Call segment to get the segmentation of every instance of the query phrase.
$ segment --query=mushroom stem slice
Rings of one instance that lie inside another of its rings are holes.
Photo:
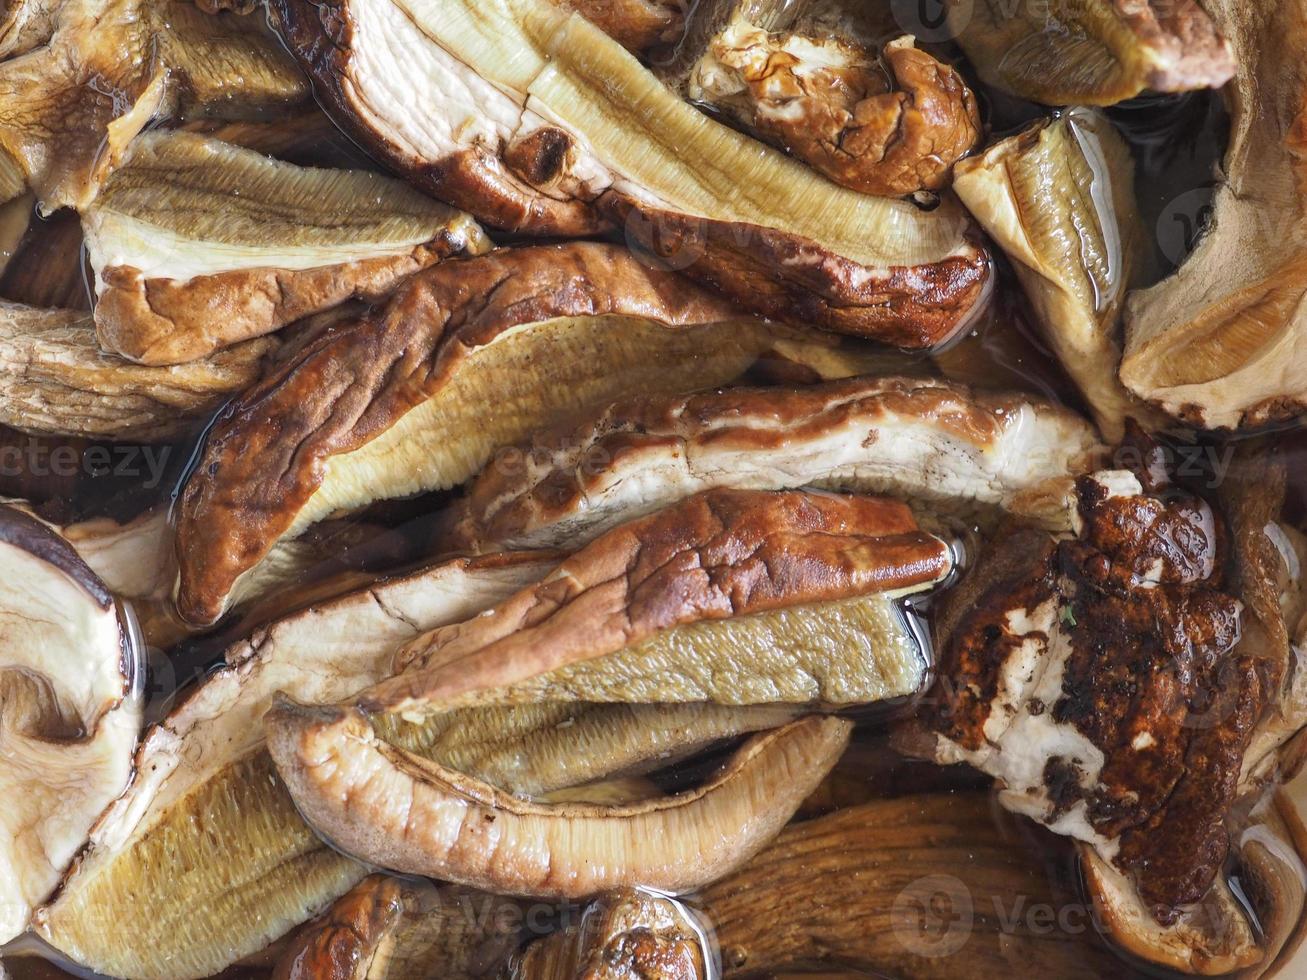
[[[26,930],[33,908],[46,899],[85,842],[104,809],[126,786],[133,772],[132,753],[140,729],[141,707],[137,685],[140,651],[121,620],[111,593],[68,543],[39,521],[16,509],[0,505],[0,619],[6,624],[0,644],[0,787],[6,802],[0,813],[0,944]]]
[[[53,902],[39,912],[37,928],[42,937],[78,963],[102,974],[164,980],[210,976],[265,946],[322,909],[364,876],[367,870],[324,846],[301,821],[266,752],[260,720],[276,690],[283,688],[305,698],[328,700],[345,697],[387,675],[395,647],[426,629],[474,615],[549,571],[558,558],[541,552],[509,556],[453,560],[313,605],[264,627],[225,651],[225,665],[212,673],[145,736],[137,760],[138,777],[112,805]],[[174,873],[179,859],[187,864],[186,876]]]
[[[1102,449],[1091,426],[1076,415],[1032,398],[976,392],[964,386],[930,379],[877,377],[851,379],[796,389],[733,389],[673,397],[630,397],[614,403],[579,426],[556,426],[501,458],[512,466],[489,466],[472,483],[449,517],[448,547],[490,552],[504,547],[577,546],[619,525],[716,485],[758,490],[814,487],[870,493],[888,493],[974,520],[1005,513],[1053,530],[1071,528],[1073,479],[1094,467]]]
[[[932,211],[843,189],[780,152],[703,115],[681,99],[612,39],[577,13],[567,17],[546,0],[332,0],[327,8],[304,0],[280,0],[275,5],[282,35],[318,84],[331,113],[391,166],[488,224],[534,234],[581,235],[613,227],[760,314],[812,323],[906,347],[930,347],[953,335],[987,297],[990,263],[963,210],[949,197]],[[411,64],[433,96],[416,107],[410,98],[412,74],[385,70],[398,62]]]
[[[1030,100],[1051,105],[1113,105],[1148,91],[1174,92],[1221,87],[1235,72],[1236,57],[1212,18],[1196,0],[1096,0],[1050,0],[1040,3],[1010,3],[1005,0],[979,0],[973,4],[949,0],[949,26],[984,82]]]
[[[1059,360],[1084,395],[1107,442],[1114,444],[1123,438],[1125,417],[1150,418],[1156,413],[1125,390],[1118,377],[1121,356],[1120,319],[1127,292],[1138,279],[1146,237],[1133,192],[1133,164],[1128,147],[1103,114],[1077,107],[1055,120],[1041,122],[958,165],[954,187],[962,201],[1011,260],[1041,328]]]
[[[253,384],[261,375],[266,358],[279,347],[273,338],[252,340],[199,361],[173,368],[146,367],[101,350],[90,315],[79,311],[42,309],[0,301],[0,423],[36,435],[64,435],[130,441],[169,441],[195,432],[230,395]]]
[[[852,725],[837,718],[810,717],[750,739],[713,778],[697,789],[634,805],[531,804],[470,777],[398,749],[378,737],[366,715],[356,709],[304,707],[282,696],[265,719],[271,752],[300,811],[320,833],[347,852],[378,866],[512,894],[579,897],[609,888],[642,885],[670,892],[691,890],[732,870],[767,843],[836,761],[846,745]]]
[[[353,298],[379,299],[404,278],[452,254],[485,252],[490,242],[472,219],[420,194],[400,182],[369,172],[298,167],[216,140],[186,133],[156,132],[139,136],[83,217],[88,254],[97,279],[95,318],[100,342],[108,349],[145,364],[172,364],[196,359]]]
[[[1307,408],[1307,213],[1302,164],[1302,108],[1307,91],[1307,16],[1299,3],[1288,0],[1252,5],[1230,0],[1215,0],[1207,6],[1237,48],[1239,70],[1233,85],[1231,135],[1208,231],[1175,275],[1130,297],[1126,313],[1127,338],[1121,376],[1128,389],[1188,424],[1209,428],[1253,427],[1300,416]]]
[[[776,144],[841,185],[872,195],[898,196],[947,187],[953,164],[972,150],[981,138],[980,115],[974,96],[954,68],[917,49],[913,38],[905,36],[886,44],[880,59],[856,37],[833,33],[823,25],[809,31],[795,21],[792,3],[759,4],[756,0],[723,0],[696,5],[695,20],[709,22],[705,28],[691,24],[690,36],[705,35],[703,44],[686,43],[679,60],[693,60],[682,87],[688,100],[729,114],[760,138]]]
[[[673,274],[651,269],[625,250],[609,245],[576,243],[497,251],[477,258],[443,263],[414,276],[385,306],[320,336],[223,412],[208,434],[199,465],[185,487],[178,517],[179,582],[177,604],[182,619],[196,625],[211,624],[250,583],[246,578],[282,541],[296,538],[320,519],[356,511],[375,501],[458,485],[489,460],[496,450],[629,391],[674,392],[720,384],[735,379],[766,353],[800,358],[805,345],[825,356],[830,346],[775,324],[740,317],[733,307]]]

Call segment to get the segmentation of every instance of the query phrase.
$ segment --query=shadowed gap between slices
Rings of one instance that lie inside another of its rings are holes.
[[[708,118],[686,104],[613,41],[579,15],[568,18],[545,0],[498,0],[438,5],[427,0],[335,0],[329,24],[307,1],[287,0],[276,5],[281,32],[320,87],[329,111],[397,171],[490,224],[538,234],[590,234],[612,227],[729,294],[754,312],[860,334],[901,346],[931,346],[956,332],[985,298],[990,274],[988,257],[953,198],[928,213],[907,202],[877,198],[840,188],[775,150]],[[412,84],[389,69],[400,52],[440,95],[426,114],[399,95]]]
[[[623,249],[607,245],[573,244],[503,250],[473,259],[445,262],[413,277],[385,306],[322,336],[224,411],[211,429],[182,497],[177,526],[180,573],[177,603],[182,619],[197,625],[214,622],[247,585],[242,580],[280,547],[323,518],[350,513],[376,501],[454,486],[531,431],[567,419],[630,390],[666,392],[706,387],[734,380],[766,353],[802,362],[806,348],[816,352],[815,365],[828,362],[831,344],[775,324],[737,317],[732,308],[675,275],[649,269]]]
[[[83,216],[87,250],[96,278],[98,336],[107,349],[150,365],[189,361],[354,298],[379,300],[404,278],[452,254],[488,251],[490,243],[474,220],[416,192],[403,183],[369,172],[294,166],[211,138],[179,132],[152,132],[134,139],[124,163],[114,171]]]

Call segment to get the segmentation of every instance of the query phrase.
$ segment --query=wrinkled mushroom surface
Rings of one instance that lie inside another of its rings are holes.
[[[171,364],[193,360],[353,298],[379,299],[404,278],[452,254],[485,252],[490,244],[475,221],[395,181],[370,172],[297,167],[227,143],[187,133],[157,132],[139,136],[83,217],[88,255],[97,279],[95,317],[99,339],[106,348],[146,364]]]
[[[394,647],[434,626],[472,616],[548,571],[554,560],[539,552],[519,556],[450,561],[312,606],[264,627],[226,651],[225,663],[146,734],[136,761],[139,775],[97,826],[90,845],[50,906],[40,911],[39,934],[75,962],[109,975],[168,978],[208,976],[253,953],[316,913],[362,878],[367,871],[323,845],[298,816],[265,751],[260,718],[277,689],[325,700],[343,697],[387,675]],[[189,874],[179,878],[174,871],[176,861],[185,860]]]
[[[453,5],[425,0],[335,0],[327,7],[297,0],[275,4],[282,35],[313,79],[333,116],[387,163],[439,197],[497,227],[541,235],[579,235],[614,228],[759,313],[814,323],[903,346],[932,346],[955,332],[983,300],[990,276],[988,258],[954,199],[930,211],[840,188],[787,156],[705,116],[687,104],[617,44],[578,14],[567,16],[546,0],[461,0]],[[418,106],[407,96],[417,74],[432,95]]]
[[[1095,465],[1100,448],[1091,427],[1076,415],[1035,399],[979,392],[950,382],[893,376],[843,380],[797,389],[732,389],[671,398],[639,397],[616,402],[580,426],[563,426],[544,432],[481,473],[452,512],[447,544],[456,549],[576,545],[621,523],[713,486],[759,489],[823,488],[898,495],[920,506],[961,512],[972,519],[995,509],[1052,529],[1070,527],[1072,481]]]
[[[178,513],[179,613],[188,623],[207,624],[220,617],[244,576],[266,559],[281,539],[293,539],[319,519],[359,510],[370,502],[451,487],[474,473],[500,448],[632,390],[663,392],[690,390],[736,379],[764,353],[790,352],[801,362],[806,342],[789,328],[739,317],[732,307],[672,273],[653,270],[617,246],[579,243],[495,251],[479,258],[445,262],[415,276],[385,305],[322,335],[228,407],[210,429],[197,467],[185,488]],[[814,340],[819,355],[829,349]]]
[[[26,930],[33,908],[48,897],[98,821],[105,806],[123,790],[134,772],[132,754],[140,728],[140,705],[136,687],[139,653],[109,591],[66,541],[28,514],[0,505],[0,746],[0,790],[6,802],[0,812],[0,942],[6,942]]]

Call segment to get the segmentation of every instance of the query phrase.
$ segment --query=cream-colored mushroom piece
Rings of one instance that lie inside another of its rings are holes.
[[[126,786],[133,772],[133,753],[140,727],[141,709],[137,687],[140,651],[129,620],[121,615],[111,593],[64,539],[25,513],[0,505],[0,735],[0,830],[0,942],[11,940],[27,928],[32,910],[50,895],[109,804]]]
[[[1307,11],[1294,0],[1249,4],[1231,0],[1214,0],[1208,5],[1217,23],[1234,44],[1239,70],[1229,90],[1230,136],[1208,228],[1196,248],[1174,275],[1130,297],[1126,312],[1126,345],[1120,376],[1129,389],[1187,424],[1208,428],[1242,428],[1293,419],[1307,411],[1307,190],[1302,164],[1303,114],[1307,101]]]

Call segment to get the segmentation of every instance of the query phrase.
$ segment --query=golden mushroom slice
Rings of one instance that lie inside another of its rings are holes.
[[[128,441],[169,441],[197,431],[232,394],[252,385],[261,375],[265,362],[280,344],[272,338],[255,339],[191,363],[174,367],[146,367],[100,349],[91,315],[80,311],[35,308],[0,300],[0,423],[32,434],[77,436]]]
[[[96,277],[95,323],[103,347],[143,364],[162,365],[194,360],[353,298],[379,300],[404,278],[453,254],[485,252],[491,245],[474,220],[396,181],[370,172],[298,167],[216,140],[188,133],[156,132],[139,136],[83,216],[87,252]]]
[[[749,739],[711,780],[692,790],[634,804],[533,803],[503,792],[484,782],[397,749],[377,737],[366,717],[356,709],[304,707],[282,698],[268,715],[269,747],[301,813],[337,846],[379,866],[513,894],[580,897],[608,888],[644,883],[665,891],[691,890],[732,870],[768,842],[838,758],[847,742],[851,724],[838,718],[812,716]]]
[[[1307,257],[1307,210],[1301,166],[1302,114],[1307,92],[1307,15],[1298,3],[1285,0],[1255,5],[1216,0],[1208,5],[1221,29],[1234,41],[1239,67],[1233,87],[1230,139],[1208,231],[1176,274],[1130,297],[1126,314],[1127,337],[1121,376],[1128,389],[1190,425],[1212,428],[1248,427],[1299,417],[1307,406],[1307,315],[1304,310]]]
[[[717,485],[749,489],[795,489],[807,486],[899,495],[923,507],[958,511],[975,520],[998,511],[1053,529],[1069,529],[1073,513],[1071,488],[1075,477],[1091,469],[1102,451],[1092,427],[1077,415],[1030,397],[976,392],[962,385],[930,379],[882,377],[851,379],[793,389],[733,389],[671,397],[633,397],[613,404],[580,426],[563,426],[541,433],[482,472],[450,513],[446,544],[453,549],[494,550],[501,547],[574,546],[623,522]]]
[[[1146,233],[1139,215],[1133,189],[1134,167],[1129,148],[1102,113],[1077,107],[1055,119],[1039,122],[958,165],[954,187],[962,201],[1011,260],[1045,338],[1086,399],[1107,442],[1115,444],[1123,437],[1125,418],[1150,419],[1157,413],[1125,390],[1118,377],[1121,358],[1121,316],[1128,291],[1138,282],[1145,256]]]
[[[0,505],[0,670],[0,788],[5,800],[0,819],[0,942],[7,942],[27,929],[33,908],[48,898],[100,819],[103,809],[126,787],[134,772],[132,755],[140,728],[138,641],[120,615],[111,593],[65,540],[26,513]]]
[[[54,12],[54,29],[47,43],[23,56],[0,63],[0,152],[20,171],[47,213],[63,206],[83,207],[93,198],[101,181],[131,141],[151,120],[185,110],[208,115],[245,115],[297,102],[309,96],[309,84],[256,18],[207,17],[189,0],[64,0]]]
[[[613,40],[579,14],[567,15],[547,0],[333,0],[326,6],[306,0],[281,0],[273,5],[281,34],[311,77],[332,116],[395,170],[492,226],[539,235],[583,235],[611,229],[724,291],[747,308],[765,315],[804,321],[906,347],[931,347],[957,332],[986,298],[990,276],[988,257],[964,211],[949,197],[931,211],[841,188],[795,160],[696,111]],[[410,98],[417,77],[427,98]]]
[[[225,410],[211,429],[178,508],[179,612],[188,623],[209,624],[252,587],[247,576],[318,520],[359,510],[373,501],[452,487],[477,471],[498,449],[631,390],[658,392],[690,390],[734,380],[763,355],[781,355],[802,363],[809,350],[824,359],[831,345],[776,324],[741,317],[733,307],[673,273],[650,269],[626,250],[611,245],[576,243],[496,251],[478,258],[445,262],[416,275],[388,303],[320,336]]]
[[[0,7],[0,60],[16,57],[44,44],[48,41],[54,29],[57,10],[63,0],[6,0]]]
[[[979,109],[973,94],[955,69],[916,47],[911,35],[892,40],[877,54],[877,42],[854,31],[833,30],[806,5],[788,0],[705,0],[695,6],[687,40],[680,47],[671,80],[690,101],[729,115],[758,137],[779,146],[840,185],[873,195],[898,196],[947,187],[953,165],[977,145],[981,137]]]
[[[145,736],[137,760],[138,779],[111,806],[52,903],[40,911],[36,928],[42,937],[79,964],[106,975],[165,979],[209,976],[257,951],[318,912],[364,877],[367,870],[324,846],[300,820],[266,753],[259,719],[279,688],[313,699],[340,699],[388,675],[394,648],[425,630],[474,615],[546,573],[558,559],[540,552],[508,556],[453,560],[304,608],[267,626],[225,651],[225,665],[210,675]],[[189,869],[183,877],[174,873],[179,860]]]
[[[1236,57],[1226,39],[1230,32],[1218,16],[1208,16],[1213,4],[1189,0],[1051,0],[1037,3],[1012,3],[1007,0],[947,0],[948,26],[984,82],[1029,100],[1052,105],[1113,105],[1148,91],[1175,92],[1221,87],[1235,72]]]

